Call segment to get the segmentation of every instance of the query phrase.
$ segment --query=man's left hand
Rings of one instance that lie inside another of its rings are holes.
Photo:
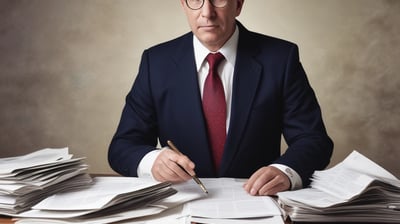
[[[254,173],[244,185],[244,189],[251,195],[274,195],[279,192],[288,190],[291,185],[290,181],[286,174],[277,168],[272,166],[267,166],[261,168]]]

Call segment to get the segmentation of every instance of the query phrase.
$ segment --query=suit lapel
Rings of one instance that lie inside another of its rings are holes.
[[[229,129],[225,146],[224,153],[219,174],[224,175],[229,169],[230,163],[234,158],[241,145],[241,141],[251,110],[254,99],[258,88],[262,70],[261,65],[253,58],[258,51],[255,47],[252,47],[251,41],[247,40],[248,32],[240,23],[239,25],[240,31],[238,48],[234,76],[232,95],[231,116]]]
[[[181,140],[189,144],[186,145],[192,145],[190,154],[186,154],[194,161],[201,161],[202,170],[207,170],[208,175],[215,175],[211,157],[211,153],[209,150],[208,140],[202,106],[200,91],[198,84],[198,77],[195,63],[193,45],[193,36],[190,34],[185,36],[185,40],[181,42],[181,45],[177,46],[173,59],[178,69],[175,75],[177,83],[181,83],[176,91],[178,92],[176,101],[180,103],[180,108],[178,112],[183,120],[182,122],[186,126],[185,130],[191,130],[192,133],[182,133],[186,138]]]

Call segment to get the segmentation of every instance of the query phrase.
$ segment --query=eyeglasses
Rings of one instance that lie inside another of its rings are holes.
[[[186,0],[187,7],[193,10],[197,10],[203,7],[205,0]],[[209,0],[212,5],[217,8],[222,8],[226,6],[228,1],[229,0]]]

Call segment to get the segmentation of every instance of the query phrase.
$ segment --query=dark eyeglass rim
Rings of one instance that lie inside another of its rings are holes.
[[[202,0],[202,4],[198,7],[197,8],[191,7],[189,3],[187,2],[191,0],[185,0],[187,7],[193,10],[197,10],[202,8],[204,5],[205,0]],[[212,5],[217,8],[221,8],[225,7],[228,1],[229,0],[225,0],[224,4],[222,5],[224,6],[217,6],[214,4],[214,0],[209,0]]]

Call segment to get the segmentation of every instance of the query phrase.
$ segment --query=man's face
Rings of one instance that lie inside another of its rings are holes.
[[[205,46],[211,51],[216,51],[221,48],[234,32],[236,24],[235,22],[235,18],[240,15],[240,14],[244,0],[229,0],[226,6],[222,8],[217,8],[212,5],[209,0],[205,0],[203,7],[197,10],[193,10],[189,8],[186,4],[185,0],[181,0],[181,4],[184,10],[188,20],[191,29],[194,34],[200,41]]]

